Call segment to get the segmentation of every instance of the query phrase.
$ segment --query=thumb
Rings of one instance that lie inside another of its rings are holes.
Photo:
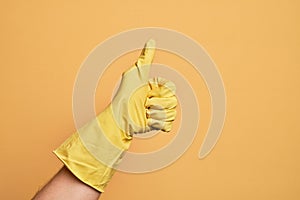
[[[124,77],[128,76],[134,79],[139,79],[140,82],[141,80],[141,83],[145,83],[148,81],[150,68],[151,65],[154,57],[155,51],[155,40],[151,39],[149,40],[148,40],[143,49],[139,57],[133,66],[123,73],[123,77],[126,76]]]
[[[151,39],[149,40],[148,40],[143,49],[136,63],[135,64],[136,67],[141,68],[145,65],[151,65],[151,63],[152,63],[155,51],[155,40]]]

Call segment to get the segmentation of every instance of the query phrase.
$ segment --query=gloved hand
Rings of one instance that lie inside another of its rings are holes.
[[[171,82],[159,77],[148,80],[148,77],[155,50],[155,40],[149,40],[146,44],[140,56],[134,65],[122,74],[122,79],[118,90],[110,105],[94,119],[81,128],[63,143],[59,148],[54,151],[56,155],[67,167],[75,176],[85,183],[99,191],[103,192],[105,188],[115,171],[115,168],[121,160],[124,153],[129,147],[134,134],[144,133],[151,130],[171,131],[171,127],[176,115],[176,110],[177,100],[175,96],[175,85]]]

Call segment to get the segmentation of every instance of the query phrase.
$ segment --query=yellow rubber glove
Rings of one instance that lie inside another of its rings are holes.
[[[155,40],[149,40],[146,44],[140,56],[134,66],[133,66],[123,73],[121,83],[117,92],[110,105],[94,119],[81,128],[63,143],[59,148],[54,151],[56,155],[67,167],[75,176],[85,183],[99,191],[103,192],[115,171],[115,168],[121,160],[125,151],[128,149],[134,134],[143,133],[152,130],[170,131],[172,123],[175,120],[177,100],[175,96],[175,85],[171,82],[161,78],[155,78],[148,80],[149,70],[154,56],[155,48]]]

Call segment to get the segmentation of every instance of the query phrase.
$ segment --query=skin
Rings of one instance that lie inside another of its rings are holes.
[[[68,199],[77,200],[96,200],[100,198],[101,192],[98,191],[89,186],[82,182],[77,178],[64,166],[33,198],[32,200],[64,200]]]

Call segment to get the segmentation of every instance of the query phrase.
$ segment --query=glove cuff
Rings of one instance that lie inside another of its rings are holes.
[[[111,178],[115,171],[114,169],[107,166],[107,165],[103,164],[93,157],[83,144],[77,132],[71,136],[58,148],[53,152],[64,164],[77,178],[86,184],[99,191],[104,193],[104,190]]]
[[[104,189],[111,178],[115,171],[114,169],[120,162],[124,153],[124,151],[128,149],[132,139],[132,137],[128,135],[117,126],[112,113],[111,106],[109,106],[93,120],[89,122],[66,140],[61,146],[54,151],[54,153],[76,177],[83,182],[101,192],[104,192]]]

